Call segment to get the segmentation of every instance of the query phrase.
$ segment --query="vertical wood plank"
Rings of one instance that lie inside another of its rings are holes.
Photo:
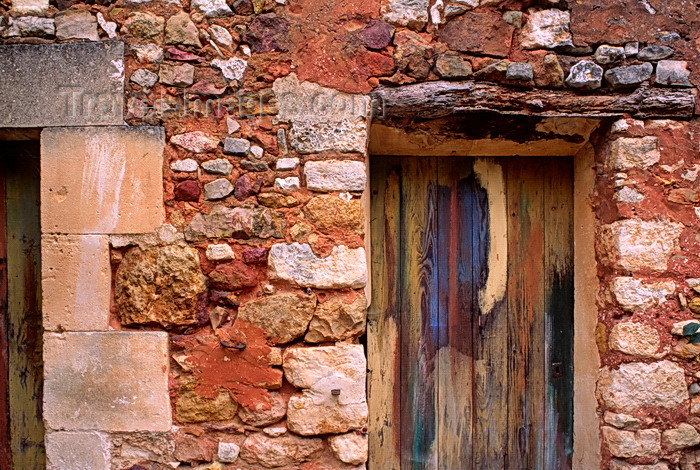
[[[505,466],[504,457],[507,441],[508,405],[508,361],[508,314],[504,288],[494,285],[494,275],[496,283],[506,281],[501,276],[507,269],[508,249],[502,250],[507,242],[507,220],[505,186],[502,166],[493,159],[476,159],[474,168],[476,178],[472,179],[471,199],[462,196],[466,204],[470,204],[473,212],[472,235],[472,254],[474,291],[472,302],[477,319],[474,328],[474,375],[475,389],[474,396],[476,413],[474,427],[474,468],[484,470],[510,468]]]
[[[5,172],[4,163],[8,157],[4,153],[3,149],[0,149],[0,155],[3,161],[0,165],[0,468],[11,468],[9,405],[9,378],[8,337],[7,284],[6,239],[5,221],[6,217],[5,210]]]
[[[573,241],[573,163],[571,158],[557,158],[549,160],[548,170],[545,174],[545,238],[544,269],[547,360],[545,365],[546,383],[544,440],[545,468],[570,469],[573,450]]]
[[[402,469],[437,469],[436,400],[435,394],[436,376],[435,346],[439,323],[437,297],[436,242],[436,188],[437,164],[434,158],[404,158],[401,193],[401,225],[404,231],[401,294],[401,331],[400,336],[402,360],[401,367],[401,428]]]
[[[440,327],[439,331],[438,356],[439,367],[437,384],[438,392],[438,403],[439,469],[446,470],[472,467],[473,457],[473,420],[474,416],[473,401],[473,331],[475,318],[473,301],[474,289],[472,270],[472,259],[473,193],[474,189],[471,160],[444,158],[439,161],[438,176],[438,290]]]
[[[13,144],[14,148],[6,162],[7,172],[12,176],[6,179],[6,208],[8,291],[9,394],[10,398],[11,446],[14,469],[40,469],[45,467],[44,432],[41,411],[43,376],[42,345],[42,333],[40,303],[41,295],[40,282],[39,171],[39,153],[38,142],[20,142]]]
[[[530,158],[526,159],[508,159],[507,186],[509,221],[508,233],[509,237],[508,246],[509,260],[507,297],[508,307],[509,354],[508,438],[506,468],[529,469],[542,468],[542,442],[540,430],[544,423],[544,315],[543,246],[544,240],[543,219],[543,205],[542,160]]]
[[[372,279],[372,301],[368,313],[367,336],[368,360],[369,449],[370,469],[399,470],[400,414],[399,406],[400,398],[396,393],[400,381],[399,314],[400,259],[402,250],[400,216],[400,168],[396,159],[391,157],[377,157],[372,160],[370,183],[371,187],[371,233],[372,253],[371,269]]]

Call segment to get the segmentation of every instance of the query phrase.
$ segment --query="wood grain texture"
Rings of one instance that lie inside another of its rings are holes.
[[[504,114],[559,116],[611,117],[628,113],[638,118],[678,118],[689,119],[693,116],[695,100],[691,90],[673,90],[665,88],[641,87],[629,93],[583,94],[566,90],[521,90],[483,82],[465,81],[434,81],[426,83],[412,84],[395,87],[380,87],[371,93],[376,118],[389,117],[418,117],[428,119],[473,112],[489,111]]]
[[[6,201],[8,300],[9,388],[10,408],[11,444],[13,466],[17,469],[40,469],[45,467],[44,431],[41,413],[43,378],[40,274],[39,179],[39,153],[38,142],[16,142],[6,162]]]
[[[9,363],[8,336],[7,283],[6,236],[5,223],[6,218],[5,201],[5,173],[4,168],[0,166],[0,468],[11,468],[11,454],[9,404]],[[3,153],[0,145],[0,155],[4,161],[7,157]]]
[[[401,327],[400,340],[402,357],[401,368],[401,430],[402,468],[423,469],[433,469],[437,467],[436,416],[437,403],[435,389],[437,372],[435,360],[438,322],[436,248],[437,219],[436,215],[436,192],[437,160],[428,158],[409,159],[402,166],[402,182],[400,203],[403,249],[401,293]]]
[[[571,341],[559,337],[572,329],[573,293],[571,286],[572,260],[572,179],[570,159],[536,158],[519,159],[421,158],[376,157],[372,165],[372,191],[373,295],[375,300],[370,313],[368,346],[370,357],[370,447],[370,469],[515,469],[568,468],[571,454],[572,394]],[[562,378],[552,376],[551,361],[567,362]]]
[[[541,177],[543,166],[538,159],[509,159],[507,168],[509,221],[509,267],[508,284],[509,340],[511,351],[509,356],[508,445],[506,468],[542,468],[542,448],[541,429],[544,418],[544,339],[543,300],[544,290],[543,267],[543,185]]]
[[[572,465],[573,445],[573,343],[574,332],[573,311],[573,220],[573,162],[569,159],[558,159],[550,162],[544,187],[545,213],[545,250],[544,254],[545,304],[546,363],[547,385],[545,401],[544,452],[545,457],[544,468],[570,469]]]
[[[475,289],[472,310],[477,313],[478,320],[474,332],[475,396],[474,449],[475,459],[472,469],[504,469],[504,455],[507,444],[508,400],[508,312],[505,297],[505,289],[499,284],[507,281],[507,249],[499,253],[503,232],[507,233],[506,199],[502,164],[493,159],[476,159],[475,164],[475,173],[477,177],[473,182],[471,207],[474,212],[472,231],[473,272]]]
[[[369,454],[375,462],[382,462],[382,466],[388,470],[399,470],[400,417],[399,400],[394,399],[396,384],[400,382],[399,315],[399,299],[398,290],[401,280],[400,260],[401,246],[401,233],[399,205],[400,199],[400,180],[398,172],[391,169],[392,158],[374,160],[372,164],[378,168],[372,172],[378,177],[371,178],[371,191],[373,202],[371,206],[371,243],[374,248],[372,256],[372,303],[368,312],[367,335],[368,361],[369,437]]]
[[[471,162],[460,159],[440,159],[438,166],[438,287],[439,309],[439,346],[438,357],[439,371],[437,384],[439,405],[438,418],[439,469],[446,470],[471,466],[475,454],[473,445],[474,437],[474,370],[472,358],[474,353],[473,335],[476,318],[473,314],[474,288],[472,251],[474,218],[472,191],[474,178]]]

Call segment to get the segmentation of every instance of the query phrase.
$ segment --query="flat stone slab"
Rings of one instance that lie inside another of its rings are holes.
[[[44,419],[48,430],[84,431],[91,430],[118,432],[141,431],[169,431],[171,427],[171,412],[168,388],[168,335],[164,332],[96,332],[86,333],[44,334],[45,383],[44,388]]]
[[[164,217],[162,175],[163,168],[164,129],[159,127],[105,126],[101,127],[56,127],[43,130],[41,136],[41,224],[43,233],[94,234],[115,234],[152,233],[163,224]]]
[[[0,97],[0,127],[33,127],[111,125],[123,124],[124,43],[120,42],[97,42],[36,45],[0,45]]]

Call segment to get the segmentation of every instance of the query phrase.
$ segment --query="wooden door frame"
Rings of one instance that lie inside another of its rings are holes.
[[[414,155],[439,157],[447,155],[484,157],[516,155],[521,156],[568,156],[574,159],[574,437],[573,469],[586,470],[600,467],[601,458],[600,451],[599,423],[595,387],[600,363],[595,337],[595,330],[597,322],[597,309],[595,305],[598,283],[594,244],[595,215],[589,198],[595,181],[595,149],[588,139],[590,132],[584,141],[573,144],[565,140],[528,142],[522,142],[484,139],[479,141],[446,138],[434,145],[429,145],[430,135],[411,139],[403,128],[378,122],[370,129],[369,154],[366,160],[368,188],[372,155]],[[370,409],[369,430],[382,438],[385,423],[378,420],[371,408],[386,406],[390,397],[383,394],[370,384],[368,374],[368,401]],[[366,190],[363,197],[365,221],[365,242],[368,266],[373,269],[370,224],[370,191]],[[372,466],[373,460],[382,458],[387,449],[377,448],[371,442],[369,453],[369,470],[376,470],[376,465]],[[370,336],[372,317],[371,280],[365,289],[369,304],[368,317],[368,342],[373,341]],[[368,356],[368,368],[370,372],[377,364],[378,358]],[[571,116],[570,123],[575,126],[579,118]],[[391,377],[384,377],[384,381],[390,381]],[[382,387],[388,391],[392,387]]]

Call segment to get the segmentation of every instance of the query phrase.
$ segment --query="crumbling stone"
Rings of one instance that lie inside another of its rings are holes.
[[[282,344],[287,343],[303,335],[307,330],[316,306],[316,299],[314,295],[308,296],[293,294],[277,294],[246,303],[239,308],[238,317],[258,326],[264,330],[267,337],[276,344]]]
[[[658,138],[653,136],[646,136],[639,138],[619,138],[612,142],[611,147],[610,156],[608,163],[615,169],[620,170],[624,170],[632,168],[646,168],[657,163],[660,159],[660,152],[658,148]]]
[[[509,51],[514,30],[513,26],[505,22],[500,14],[488,11],[482,12],[468,12],[448,22],[440,32],[440,40],[445,43],[451,49],[455,51],[483,54],[496,57],[506,57]]]
[[[615,325],[612,329],[609,338],[610,349],[622,352],[626,354],[644,357],[659,357],[658,351],[661,343],[659,334],[655,328],[641,323],[633,322],[622,322]]]
[[[540,11],[530,10],[528,13],[527,21],[522,31],[522,47],[526,49],[551,49],[568,46],[573,46],[571,34],[569,26],[570,22],[570,12],[556,9],[538,10]]]
[[[243,422],[252,426],[261,427],[268,426],[276,423],[283,419],[286,414],[287,408],[287,404],[278,392],[269,392],[270,398],[270,404],[260,403],[254,408],[241,407],[239,410],[239,417]]]
[[[219,461],[226,463],[231,463],[235,462],[238,458],[240,452],[240,448],[237,444],[228,442],[219,442],[217,455]]]
[[[165,28],[165,42],[168,44],[176,44],[187,45],[197,47],[203,47],[199,39],[199,33],[197,27],[186,12],[179,12],[169,18],[166,23]]]
[[[197,213],[188,226],[184,229],[184,236],[187,241],[199,241],[208,238],[230,238],[233,233],[233,229],[232,222],[234,213],[233,209],[217,204],[212,207],[210,214]]]
[[[599,64],[603,65],[610,64],[623,60],[625,57],[625,51],[624,47],[616,46],[604,45],[600,45],[596,50],[594,56],[594,60]]]
[[[182,87],[186,87],[192,85],[194,81],[194,67],[190,64],[174,65],[174,66],[167,64],[162,64],[159,70],[160,82],[166,85]]]
[[[315,343],[326,341],[339,341],[361,335],[365,330],[367,302],[364,294],[357,294],[356,299],[350,303],[344,299],[338,298],[330,300],[318,305],[310,322],[308,331],[304,339],[308,342]]]
[[[603,226],[600,235],[601,251],[604,261],[617,268],[632,271],[637,271],[647,269],[658,271],[663,271],[667,269],[668,260],[673,253],[679,250],[679,238],[684,226],[671,222],[651,222],[634,219],[625,219]]]
[[[191,246],[159,246],[143,249],[135,247],[126,252],[115,276],[115,305],[123,324],[145,324],[153,322],[166,326],[191,324],[196,322],[200,307],[201,297],[206,289],[206,279],[201,272],[198,253]]]
[[[180,387],[176,403],[176,418],[182,423],[193,423],[211,421],[220,421],[234,419],[238,410],[238,405],[235,401],[231,399],[230,395],[226,390],[222,390],[213,398],[204,397],[195,392],[191,386]]]
[[[287,424],[290,430],[300,435],[315,435],[331,433],[337,434],[360,428],[367,422],[367,406],[364,387],[366,370],[364,353],[361,345],[338,344],[334,346],[308,348],[289,348],[284,352],[283,365],[286,379],[297,387],[306,389],[302,395],[291,396],[288,403]],[[339,391],[336,395],[334,390]]]
[[[687,423],[681,423],[678,427],[664,431],[662,434],[662,443],[671,451],[676,451],[700,444],[700,434],[695,428],[695,427]]]
[[[99,41],[99,36],[97,30],[97,20],[90,12],[79,10],[66,10],[68,11],[58,13],[55,17],[56,37],[58,40],[81,39],[86,39],[92,41]]]
[[[640,65],[635,65],[624,67],[616,67],[605,72],[605,79],[613,89],[622,89],[637,86],[645,81],[650,79],[653,71],[653,66],[649,63],[645,63]]]
[[[219,141],[218,139],[201,131],[195,131],[173,136],[170,141],[171,143],[191,152],[196,153],[201,153],[212,152],[218,147]]]
[[[566,79],[566,83],[569,87],[586,90],[594,90],[601,87],[603,75],[603,68],[591,61],[585,60],[580,61],[572,67],[568,76]]]
[[[621,307],[627,311],[642,310],[666,302],[666,298],[674,293],[676,287],[674,281],[654,282],[644,282],[643,280],[631,277],[617,277],[612,280],[611,289]]]
[[[603,370],[599,379],[598,388],[607,405],[618,409],[624,412],[632,412],[643,406],[657,406],[663,408],[672,408],[689,399],[685,378],[685,372],[677,365],[669,361],[661,361],[648,364],[638,362],[621,364],[617,370]]]
[[[397,26],[405,26],[416,30],[420,30],[424,28],[428,21],[428,16],[429,2],[426,0],[390,0],[382,9],[383,16],[384,20]]]
[[[361,433],[350,432],[352,433],[329,437],[329,446],[336,457],[342,462],[354,465],[360,465],[366,462],[368,457],[368,437]]]
[[[661,433],[655,429],[648,429],[635,432],[620,430],[612,427],[604,426],[602,429],[604,439],[611,453],[617,457],[627,458],[640,456],[659,455],[661,451],[660,443]]]
[[[304,171],[307,186],[310,190],[323,192],[332,191],[364,191],[366,183],[366,171],[364,162],[352,161],[326,160],[328,161],[310,161],[305,164]]]
[[[339,230],[362,235],[364,231],[363,218],[363,207],[358,199],[345,200],[333,195],[321,195],[313,198],[306,205],[303,210],[307,220],[313,224],[323,233],[333,233]]]
[[[305,438],[290,434],[274,438],[269,437],[262,433],[257,433],[249,435],[241,447],[240,458],[251,464],[257,464],[267,468],[273,468],[287,466],[297,466],[318,456],[323,448],[323,440],[316,438]]]
[[[387,22],[380,20],[371,20],[363,30],[362,29],[361,36],[367,49],[380,50],[388,46],[392,40],[395,28]]]
[[[272,13],[268,13],[255,17],[248,27],[244,39],[250,46],[253,53],[263,53],[277,51],[287,51],[289,47],[288,41],[289,21],[285,18]]]
[[[247,239],[252,237],[265,238],[284,238],[286,227],[286,219],[283,213],[273,211],[269,209],[259,207],[254,209],[244,208],[235,208],[230,212],[231,216],[232,238]]]
[[[679,87],[692,87],[692,84],[689,79],[690,75],[690,72],[687,68],[687,62],[683,61],[661,60],[657,63],[656,72],[656,84],[661,85]]]
[[[148,39],[152,38],[156,39],[161,35],[162,35],[165,23],[165,19],[162,17],[149,12],[136,12],[129,15],[124,25],[130,35],[140,39]]]
[[[641,49],[636,57],[640,60],[647,61],[656,61],[664,59],[671,56],[674,51],[671,47],[666,46],[654,45],[650,45]]]
[[[225,198],[233,192],[234,188],[230,181],[225,178],[220,178],[204,185],[204,194],[206,200],[216,200]]]
[[[275,244],[270,248],[268,262],[269,269],[268,274],[271,279],[278,279],[296,282],[300,287],[312,287],[322,289],[335,289],[348,287],[360,288],[367,284],[367,271],[365,250],[361,248],[352,249],[342,245],[333,247],[329,256],[321,258],[315,255],[308,244],[293,243],[289,244]]]
[[[462,56],[458,54],[449,52],[441,54],[436,58],[435,65],[435,71],[441,79],[460,79],[469,77],[472,73],[472,68],[470,63],[462,58]]]
[[[233,13],[224,0],[193,0],[191,4],[192,9],[194,9],[198,11],[208,18],[224,17],[229,16]]]

